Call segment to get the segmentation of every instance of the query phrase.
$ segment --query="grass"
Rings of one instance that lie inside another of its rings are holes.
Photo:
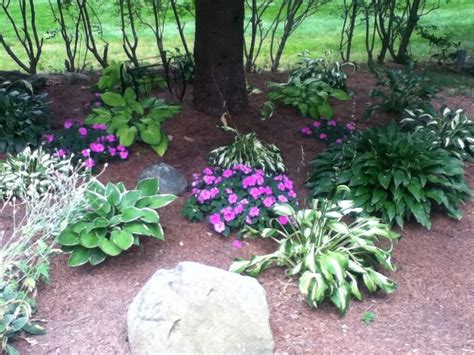
[[[339,7],[340,0],[333,0],[333,2],[321,7],[320,11],[306,20],[290,39],[283,56],[281,69],[285,69],[291,66],[297,59],[297,54],[307,49],[311,56],[319,57],[326,55],[337,60],[339,56],[338,50],[340,30],[342,23]],[[446,3],[442,1],[442,8],[422,18],[421,24],[428,26],[436,26],[435,34],[442,34],[450,31],[455,35],[454,39],[461,42],[461,47],[466,49],[468,53],[474,52],[474,27],[471,22],[474,15],[474,0],[452,0]],[[65,52],[59,33],[52,37],[47,35],[57,28],[50,12],[48,0],[35,0],[37,11],[38,27],[42,35],[49,37],[45,41],[44,52],[39,65],[40,71],[64,71]],[[118,14],[111,2],[102,1],[98,9],[106,40],[110,43],[110,59],[121,61],[126,59],[123,49]],[[139,44],[138,53],[141,58],[153,57],[158,55],[155,44],[153,33],[145,26],[139,25]],[[415,59],[428,59],[434,51],[429,47],[427,42],[416,36],[412,40],[411,52]],[[354,48],[351,59],[358,62],[366,61],[363,27],[358,27],[354,40]],[[166,48],[180,47],[181,43],[170,11],[165,32],[165,42]],[[0,10],[0,31],[16,51],[20,50],[12,28]],[[9,58],[4,50],[0,47],[0,69],[5,70],[18,69],[15,63]],[[265,43],[257,65],[265,69],[269,67],[269,44]],[[188,41],[192,46],[194,31],[192,17],[188,16],[185,20],[186,24],[185,30]],[[458,84],[459,80],[445,79],[441,79],[441,74],[433,74],[434,77],[449,84]],[[265,22],[269,23],[275,10],[275,5],[268,13]],[[90,55],[88,59],[92,66],[98,66]],[[464,85],[473,85],[473,80],[465,80]],[[18,17],[18,11],[14,14]],[[16,6],[16,2],[11,5]]]

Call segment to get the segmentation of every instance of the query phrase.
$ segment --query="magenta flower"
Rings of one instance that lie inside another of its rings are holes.
[[[103,144],[99,143],[91,143],[90,146],[89,146],[92,152],[100,153],[104,152],[105,148]]]
[[[281,195],[278,196],[278,201],[282,203],[287,203],[288,201],[289,200],[285,197],[287,196]]]
[[[204,182],[208,185],[210,185],[215,181],[216,177],[212,175],[205,175],[203,178]]]
[[[65,157],[66,153],[66,150],[62,149],[59,149],[55,154],[57,157],[61,158]]]
[[[213,172],[212,168],[208,167],[206,167],[203,171],[204,174],[207,175],[212,175],[213,173]]]
[[[96,98],[100,98],[101,97],[101,93],[100,92],[96,92],[95,95]]]
[[[308,136],[312,134],[312,133],[311,129],[307,127],[303,127],[302,129],[301,127],[301,133],[305,135],[309,135]]]
[[[266,197],[263,201],[264,206],[268,208],[272,207],[275,203],[276,201],[274,197]]]
[[[117,149],[113,147],[108,147],[108,151],[111,156],[115,156],[117,153]]]
[[[224,169],[223,175],[222,173],[223,177],[227,178],[231,177],[234,173],[235,172],[231,169],[226,169],[225,171]]]
[[[111,143],[116,141],[116,136],[111,134],[109,135],[108,135],[105,137],[108,143],[109,142]]]
[[[129,155],[128,151],[124,150],[126,151],[121,151],[119,154],[119,155],[122,160],[126,160],[127,159]]]
[[[290,191],[288,194],[289,197],[292,198],[296,198],[297,196],[295,192],[296,191]]]
[[[220,223],[221,221],[220,214],[216,213],[215,213],[211,215],[210,215],[209,219],[210,223],[215,225],[216,224]]]
[[[90,158],[88,159],[84,162],[85,167],[91,169],[96,165],[94,160]]]
[[[278,219],[279,223],[283,225],[286,225],[287,224],[289,220],[288,221],[288,217],[284,216],[279,216]]]
[[[342,143],[342,139],[340,138],[339,138],[335,140],[336,145],[337,144],[341,144]]]
[[[43,136],[47,143],[51,143],[53,142],[55,137],[54,136],[53,134],[46,134]]]
[[[98,101],[94,103],[96,107],[101,107],[102,105],[103,104],[99,101]]]
[[[232,208],[228,207],[224,209],[223,210],[223,215],[224,219],[226,222],[230,222],[234,220],[235,218],[235,213]]]
[[[278,189],[282,191],[285,191],[286,188],[284,183],[279,183],[277,186]]]
[[[211,187],[210,194],[210,198],[212,199],[216,197],[219,193],[219,189],[215,187],[213,187],[212,189]]]
[[[351,123],[346,124],[346,128],[350,131],[352,131],[356,130],[356,126],[354,122],[349,122]]]
[[[234,213],[237,215],[240,214],[244,211],[244,208],[242,204],[237,205],[234,209]]]
[[[67,119],[64,124],[64,128],[67,129],[71,128],[73,125],[73,120],[71,119]]]
[[[222,222],[218,223],[214,225],[214,230],[219,233],[220,233],[224,232],[225,228],[225,224]]]
[[[260,213],[260,209],[257,207],[251,207],[249,211],[249,216],[252,217],[258,217]]]
[[[241,249],[243,246],[242,242],[239,240],[237,239],[233,241],[232,244],[233,248],[237,249]]]
[[[336,120],[332,120],[328,121],[328,126],[333,126],[333,127],[337,126],[337,124]]]
[[[323,139],[327,139],[328,136],[326,135],[328,134],[322,133],[319,135],[319,138],[325,140]]]
[[[245,198],[241,200],[240,203],[240,204],[245,205],[249,204],[249,201]]]
[[[234,204],[238,201],[238,196],[235,194],[231,194],[230,196],[229,194],[228,201],[229,203]]]
[[[81,151],[82,156],[87,158],[90,157],[90,151],[89,149],[85,149]]]
[[[243,179],[242,184],[243,188],[247,189],[249,187],[255,186],[257,184],[257,180],[255,176],[253,175],[249,176],[248,176]]]
[[[318,128],[320,127],[321,123],[320,121],[316,121],[312,123],[313,127]]]
[[[250,192],[250,194],[254,199],[258,199],[261,194],[261,192],[259,188],[253,187],[252,189],[251,187],[249,194]]]
[[[88,133],[87,129],[83,127],[81,127],[80,129],[79,127],[79,131],[78,129],[80,135],[82,136],[86,136]]]

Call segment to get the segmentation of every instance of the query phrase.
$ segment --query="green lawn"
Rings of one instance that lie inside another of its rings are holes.
[[[307,50],[314,56],[323,56],[328,53],[332,58],[338,58],[338,48],[340,29],[342,21],[338,7],[342,0],[333,0],[333,2],[322,7],[320,11],[306,21],[290,39],[284,54],[281,69],[288,68],[296,59],[298,53]],[[442,0],[442,8],[423,18],[421,23],[425,25],[436,25],[439,33],[451,32],[455,34],[455,39],[461,41],[462,47],[467,49],[469,54],[474,52],[474,0],[452,0],[446,4]],[[110,42],[110,59],[117,60],[124,60],[125,56],[121,47],[121,36],[117,14],[112,5],[113,1],[102,1],[99,11],[106,39]],[[41,71],[62,71],[64,67],[64,50],[59,34],[55,36],[45,40],[44,52],[39,66]],[[48,31],[55,30],[55,26],[49,8],[48,0],[35,0],[37,7],[38,26],[42,34],[47,35]],[[139,53],[142,58],[156,56],[157,52],[152,32],[144,26],[139,27],[140,34]],[[366,61],[362,27],[355,35],[354,49],[352,59],[356,61]],[[415,58],[428,58],[432,51],[426,42],[419,38],[415,37],[412,43],[412,51]],[[175,25],[169,15],[169,21],[166,29],[165,40],[167,48],[172,48],[180,46],[178,35]],[[11,44],[16,42],[13,31],[4,15],[0,12],[0,31]],[[16,65],[6,54],[4,50],[0,47],[0,69],[17,69]],[[265,68],[269,66],[268,44],[263,48],[258,65]],[[192,17],[185,19],[187,23],[185,31],[191,45],[194,31]],[[94,60],[90,57],[90,63],[96,67]],[[12,45],[16,50],[18,46]],[[270,21],[268,15],[266,21]]]

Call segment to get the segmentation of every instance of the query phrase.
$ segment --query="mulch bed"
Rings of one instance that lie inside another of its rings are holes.
[[[474,209],[471,203],[464,207],[464,220],[457,221],[438,214],[433,217],[433,228],[429,231],[409,222],[402,232],[403,238],[394,246],[394,259],[400,270],[390,275],[399,285],[398,290],[389,296],[378,294],[368,297],[362,302],[352,302],[345,317],[340,318],[334,306],[327,304],[316,310],[308,308],[298,290],[296,282],[287,277],[282,269],[273,268],[258,279],[266,290],[270,309],[271,324],[278,353],[379,353],[420,352],[457,353],[474,351],[474,273],[471,266],[474,256]],[[227,269],[235,258],[270,252],[274,248],[271,240],[245,240],[243,249],[233,249],[232,242],[235,236],[225,239],[212,232],[205,223],[192,224],[180,215],[186,196],[182,196],[176,202],[159,211],[167,241],[145,240],[141,245],[96,267],[67,268],[65,254],[52,259],[52,284],[41,287],[38,297],[38,310],[36,317],[46,321],[47,335],[32,338],[31,344],[20,340],[17,344],[21,353],[44,354],[128,354],[126,327],[127,306],[152,274],[160,268],[174,268],[179,261],[194,261]],[[128,162],[110,164],[100,178],[104,181],[123,181],[131,189],[142,169],[152,163],[165,162],[181,170],[189,178],[206,166],[207,153],[212,149],[232,141],[233,136],[218,129],[219,119],[192,110],[192,93],[188,93],[181,113],[166,125],[166,130],[173,138],[168,152],[162,159],[145,146],[135,146]],[[256,130],[264,140],[277,144],[281,149],[291,177],[296,183],[296,190],[303,201],[307,192],[303,184],[309,170],[308,163],[325,148],[325,144],[301,137],[299,128],[310,121],[299,118],[293,110],[281,109],[271,120],[259,121],[257,111],[266,98],[264,94],[251,96],[251,108],[248,114],[235,116],[231,119],[242,132]],[[56,124],[61,125],[66,118],[84,118],[86,111],[84,107],[94,96],[87,88],[76,86],[66,87],[52,80],[46,90],[49,94]],[[361,117],[370,100],[368,94],[374,83],[370,75],[359,72],[350,76],[349,87],[356,95],[352,101],[335,103],[336,117],[349,123],[353,117]],[[283,79],[281,74],[254,74],[249,79],[254,86],[264,89],[266,81]],[[454,107],[460,105],[474,117],[474,104],[464,97],[450,97],[445,100]],[[368,309],[376,314],[376,320],[368,326],[360,319]],[[378,114],[368,123],[373,124],[388,121],[390,117]],[[470,184],[474,187],[474,168],[470,166],[467,173]],[[359,129],[367,125],[358,122]]]

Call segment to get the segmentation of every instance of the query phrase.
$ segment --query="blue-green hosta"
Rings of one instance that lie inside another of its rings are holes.
[[[346,193],[346,197],[354,201],[357,206],[363,208],[364,212],[378,215],[389,224],[395,222],[401,226],[412,217],[426,228],[431,228],[431,213],[434,206],[438,206],[447,211],[448,215],[458,219],[462,217],[460,206],[464,201],[471,198],[470,190],[464,178],[463,162],[449,154],[450,153],[438,144],[434,144],[430,133],[425,130],[409,133],[401,131],[397,125],[393,124],[383,127],[375,127],[361,132],[341,145],[332,145],[312,162],[313,170],[307,182],[314,197],[333,196],[336,185],[345,184],[351,188],[350,193]]]
[[[316,308],[328,299],[344,314],[352,297],[362,301],[361,284],[371,293],[380,289],[387,293],[394,292],[397,284],[376,270],[378,266],[392,271],[396,269],[391,260],[391,243],[399,236],[390,230],[389,226],[372,217],[357,217],[351,224],[346,223],[348,216],[360,213],[360,209],[355,208],[352,202],[347,200],[335,202],[323,199],[313,201],[310,208],[296,211],[290,206],[285,204],[275,206],[274,211],[279,217],[270,221],[269,227],[261,231],[262,237],[271,237],[278,245],[275,252],[262,256],[255,256],[250,260],[236,260],[231,267],[231,271],[248,274],[255,277],[272,265],[284,266],[288,270],[288,274],[299,278],[299,288],[310,306]],[[390,246],[384,249],[377,245],[380,238],[388,241]]]
[[[96,180],[92,183],[85,195],[89,210],[84,211],[78,222],[71,225],[58,237],[58,243],[62,245],[64,250],[72,253],[69,259],[69,266],[77,266],[89,263],[96,265],[104,261],[107,256],[116,256],[127,250],[133,245],[139,245],[139,236],[150,236],[164,241],[164,235],[156,209],[163,207],[175,200],[177,196],[166,194],[158,194],[159,188],[159,183],[157,179],[151,178],[139,182],[135,190],[127,190],[122,183],[115,184],[109,183],[105,186]]]
[[[422,109],[406,110],[403,118],[400,123],[403,129],[413,131],[427,130],[432,134],[433,142],[439,144],[457,158],[464,160],[474,161],[474,121],[469,119],[463,110],[459,109],[454,111],[443,105],[439,113],[429,113]]]

